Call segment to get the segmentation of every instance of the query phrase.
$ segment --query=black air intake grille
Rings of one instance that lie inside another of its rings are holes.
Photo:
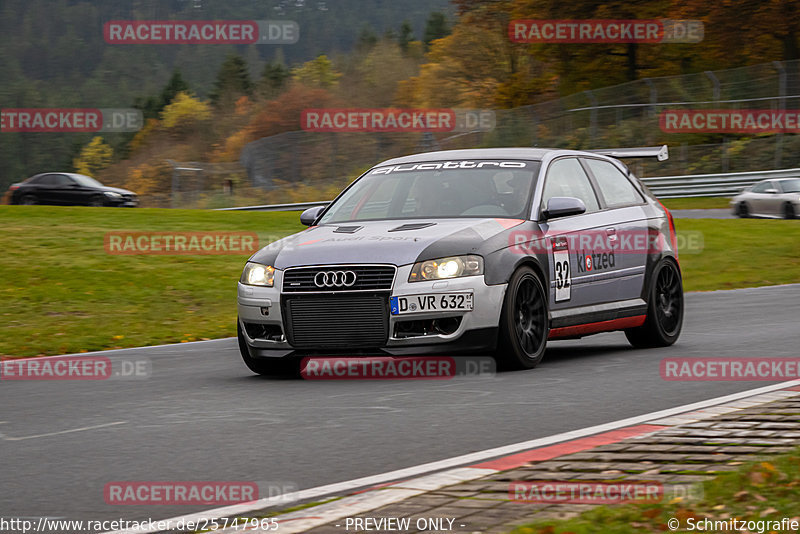
[[[388,337],[389,311],[387,295],[372,294],[286,296],[283,301],[284,322],[289,343],[295,348],[342,349],[354,349],[375,348],[385,345]]]

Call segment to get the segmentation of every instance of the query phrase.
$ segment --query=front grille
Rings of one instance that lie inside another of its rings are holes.
[[[353,291],[370,291],[391,290],[396,269],[394,266],[378,265],[358,265],[354,266],[344,265],[334,265],[321,267],[306,267],[287,269],[284,274],[283,287],[283,293],[332,291],[336,292]],[[350,272],[356,273],[355,283],[349,287],[342,285],[338,287],[334,285],[328,287],[324,286],[320,287],[315,284],[315,278],[319,272]]]
[[[283,297],[283,309],[285,328],[289,343],[296,348],[341,349],[355,349],[376,348],[384,345],[388,339],[389,311],[387,294],[362,294],[343,295],[303,295]]]

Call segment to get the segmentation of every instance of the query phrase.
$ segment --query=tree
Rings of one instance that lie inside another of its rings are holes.
[[[175,68],[169,80],[158,96],[138,97],[134,100],[134,108],[141,110],[145,119],[157,118],[162,110],[173,100],[178,93],[183,92],[188,92],[190,89],[188,84],[182,77],[179,69]]]
[[[95,176],[96,173],[106,167],[111,163],[113,155],[113,150],[109,145],[105,143],[102,137],[96,136],[82,149],[79,154],[73,161],[75,172],[89,176]]]
[[[433,40],[442,38],[450,34],[450,29],[444,14],[440,12],[432,12],[427,20],[424,32],[424,42],[429,46]]]
[[[253,86],[246,63],[242,57],[235,54],[228,56],[221,66],[214,84],[214,88],[210,94],[211,100],[215,105],[226,104],[234,102],[242,95],[251,95]]]
[[[370,50],[378,43],[378,38],[371,26],[369,24],[365,24],[361,29],[356,44],[356,50],[360,52],[365,52]]]
[[[326,89],[334,87],[338,84],[338,80],[342,75],[333,68],[332,63],[325,55],[321,55],[316,58],[292,70],[292,77],[302,84],[308,87]]]
[[[211,111],[210,106],[206,103],[185,92],[180,92],[170,104],[165,107],[161,114],[162,126],[168,130],[181,131],[185,131],[200,121],[208,120],[211,116]]]
[[[190,88],[187,82],[182,77],[179,69],[175,68],[167,84],[163,89],[160,95],[158,112],[162,110],[173,101],[176,95],[181,92],[189,92]]]
[[[398,44],[403,52],[406,52],[408,49],[409,43],[414,40],[413,30],[409,21],[408,20],[404,20],[401,25],[399,30],[399,34],[397,40]]]
[[[273,96],[280,92],[285,86],[287,81],[291,76],[291,70],[281,63],[277,62],[270,62],[265,64],[259,84],[264,94],[268,97]]]

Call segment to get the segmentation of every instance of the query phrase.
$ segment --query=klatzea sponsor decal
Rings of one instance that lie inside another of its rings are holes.
[[[661,130],[666,133],[800,133],[800,110],[760,110],[756,109],[738,110],[713,109],[709,110],[683,110],[666,110],[661,112],[659,116],[659,125]]]
[[[696,20],[655,19],[651,20],[621,20],[581,19],[561,20],[519,19],[510,22],[508,28],[509,40],[518,43],[638,43],[696,43],[702,41],[704,36],[704,27],[702,21]]]

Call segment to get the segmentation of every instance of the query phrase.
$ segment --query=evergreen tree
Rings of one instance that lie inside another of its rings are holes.
[[[408,46],[410,42],[414,40],[413,30],[409,21],[404,19],[400,27],[398,39],[398,43],[401,49],[405,52],[408,50]]]
[[[440,12],[432,12],[427,20],[424,33],[424,41],[428,46],[434,40],[445,37],[450,34],[450,29],[444,14]]]
[[[253,88],[253,84],[251,80],[247,66],[243,58],[235,54],[231,54],[222,64],[210,96],[213,103],[218,104],[222,103],[228,100],[234,100],[243,95],[251,95]]]

